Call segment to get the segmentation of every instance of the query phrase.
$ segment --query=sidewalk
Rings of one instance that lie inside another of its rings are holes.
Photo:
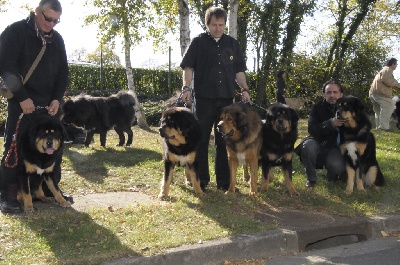
[[[137,265],[156,264],[173,265],[180,264],[200,265],[209,264],[223,264],[224,260],[234,261],[259,259],[305,251],[359,242],[381,237],[386,234],[400,230],[400,215],[381,215],[370,218],[366,217],[358,217],[352,218],[315,212],[307,212],[283,209],[274,209],[276,210],[261,214],[256,217],[260,222],[269,222],[274,221],[278,223],[278,229],[254,235],[244,235],[191,244],[172,249],[166,253],[148,257],[131,257],[105,262],[104,265],[139,264]],[[117,193],[95,194],[74,197],[75,202],[73,208],[80,210],[90,206],[103,207],[121,207],[138,203],[142,204],[163,203],[154,199],[147,195],[136,192],[119,192]]]

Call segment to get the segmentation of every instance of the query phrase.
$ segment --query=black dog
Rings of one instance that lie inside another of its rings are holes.
[[[19,166],[19,176],[20,190],[18,196],[19,201],[23,201],[25,213],[34,211],[32,200],[32,194],[37,199],[46,202],[50,202],[54,199],[46,196],[43,190],[43,180],[47,185],[47,187],[51,192],[57,202],[64,207],[68,207],[72,204],[64,199],[58,186],[61,175],[58,171],[61,163],[63,145],[64,141],[64,133],[61,121],[57,118],[51,116],[46,113],[35,118],[32,122],[32,124],[28,131],[21,136],[21,143],[18,152],[20,161]]]
[[[396,96],[395,101],[395,107],[394,111],[392,115],[393,118],[393,115],[396,120],[397,118],[397,123],[396,125],[399,130],[400,128],[400,100],[398,96]]]
[[[353,96],[346,96],[337,100],[337,111],[336,115],[338,119],[342,119],[346,120],[343,126],[340,127],[340,148],[346,162],[346,168],[348,177],[347,182],[346,193],[350,195],[353,191],[354,183],[356,183],[358,190],[366,192],[363,185],[364,184],[371,186],[384,186],[384,178],[376,158],[376,144],[374,135],[371,132],[371,123],[364,111],[364,106],[360,100]]]
[[[89,146],[95,133],[100,134],[100,143],[103,148],[106,144],[106,139],[107,131],[113,128],[117,133],[119,137],[119,141],[118,146],[123,146],[125,143],[124,131],[128,136],[125,146],[131,146],[133,139],[133,132],[131,128],[135,113],[134,109],[135,101],[131,91],[120,91],[119,93],[106,97],[95,97],[87,95],[81,95],[69,100],[64,103],[63,108],[64,115],[63,118],[63,122],[67,124],[73,124],[76,126],[84,128],[87,132],[85,142],[85,146]]]
[[[261,160],[263,176],[262,183],[262,189],[266,190],[270,181],[272,181],[273,177],[272,167],[276,166],[280,166],[285,179],[285,183],[291,196],[298,196],[299,194],[294,187],[292,181],[292,162],[294,146],[298,136],[298,123],[299,117],[297,111],[285,104],[276,103],[272,105],[268,108],[266,121],[263,127],[263,142],[261,150]]]

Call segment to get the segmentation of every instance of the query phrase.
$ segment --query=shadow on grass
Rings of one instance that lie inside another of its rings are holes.
[[[34,238],[32,249],[43,247],[37,245],[45,245],[53,256],[39,256],[42,255],[49,255],[47,251],[36,253],[31,253],[36,261],[31,260],[32,263],[41,262],[52,264],[98,264],[108,259],[130,256],[139,254],[123,244],[113,231],[93,220],[93,217],[86,213],[78,211],[72,208],[62,208],[59,206],[49,207],[48,203],[37,203],[39,210],[30,214],[15,215],[15,220],[17,220],[31,231],[35,235],[31,236],[25,234],[20,236],[29,242],[29,236]],[[10,256],[7,260],[13,260]]]
[[[146,161],[158,161],[162,160],[162,156],[160,153],[150,150],[127,147],[117,149],[113,148],[105,148],[97,149],[93,152],[86,154],[82,153],[81,150],[75,150],[67,147],[64,152],[64,156],[69,158],[72,167],[78,175],[87,180],[98,183],[102,183],[104,180],[104,176],[107,176],[110,168],[116,168],[120,167],[127,168],[135,166]]]
[[[387,182],[386,186],[378,190],[366,186],[367,193],[361,192],[355,189],[352,195],[345,195],[346,183],[339,180],[332,185],[323,177],[325,170],[318,170],[318,183],[316,189],[309,189],[304,186],[306,179],[303,167],[296,156],[294,160],[294,171],[293,182],[301,197],[290,197],[287,189],[283,183],[283,177],[278,167],[274,168],[275,179],[271,184],[268,191],[264,191],[253,197],[248,194],[250,186],[242,180],[241,169],[237,177],[239,193],[227,195],[211,186],[204,197],[200,197],[199,204],[190,199],[177,198],[172,193],[171,202],[182,201],[191,209],[196,209],[228,231],[230,236],[245,233],[260,232],[260,222],[265,225],[262,229],[268,230],[278,228],[290,227],[291,225],[300,227],[325,225],[337,218],[345,217],[350,218],[383,213],[388,213],[394,209],[399,209],[400,203],[400,193],[396,191],[400,181],[391,174],[385,174],[390,164],[396,163],[396,159],[388,159],[381,163]],[[193,193],[192,187],[183,184],[177,185],[186,193]],[[260,176],[257,186],[260,187]]]

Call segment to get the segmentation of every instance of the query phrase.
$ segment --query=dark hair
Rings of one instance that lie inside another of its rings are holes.
[[[62,13],[62,9],[61,4],[59,1],[60,0],[41,0],[39,4],[39,7],[41,11],[45,11],[43,10],[48,7],[53,10],[57,12],[58,12]]]
[[[224,18],[225,24],[227,20],[227,12],[221,7],[210,6],[206,11],[205,16],[205,24],[208,26],[210,23],[212,16],[215,16],[216,19]]]
[[[339,89],[341,93],[344,93],[343,88],[340,82],[336,80],[332,79],[331,79],[327,81],[323,84],[322,91],[324,95],[326,86],[328,86],[330,84],[335,84],[339,86]]]
[[[283,71],[279,71],[277,75],[278,78],[282,78],[283,74],[287,71],[285,71],[281,70]]]
[[[392,58],[388,60],[386,64],[386,66],[396,65],[397,63],[397,59],[393,58]]]

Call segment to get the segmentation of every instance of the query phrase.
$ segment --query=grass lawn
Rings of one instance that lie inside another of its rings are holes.
[[[396,131],[390,133],[373,130],[377,140],[377,154],[380,165],[388,185],[377,191],[369,188],[367,194],[356,191],[350,196],[344,194],[345,183],[337,183],[333,188],[329,188],[324,176],[325,170],[319,170],[318,186],[313,190],[307,190],[304,186],[306,178],[297,156],[294,157],[294,167],[293,182],[301,197],[291,198],[282,183],[283,179],[279,169],[275,170],[275,179],[268,191],[253,197],[248,196],[249,186],[238,176],[239,194],[227,195],[215,189],[215,180],[212,162],[210,166],[212,181],[206,196],[202,198],[196,197],[192,189],[184,184],[183,169],[177,168],[175,175],[175,181],[171,186],[170,195],[165,205],[145,204],[109,210],[96,208],[89,208],[84,211],[54,207],[30,214],[12,215],[0,215],[0,264],[98,264],[105,260],[132,255],[153,255],[179,245],[246,233],[254,233],[275,229],[277,224],[261,222],[254,216],[270,209],[282,207],[299,210],[330,213],[349,216],[369,215],[398,212],[400,208],[400,179],[398,175],[400,171],[400,133]],[[106,148],[100,147],[98,136],[95,141],[90,148],[74,145],[68,145],[64,153],[63,168],[63,178],[59,186],[66,192],[75,195],[116,191],[138,190],[157,199],[163,168],[160,139],[157,127],[151,133],[134,127],[134,141],[132,147],[116,147],[117,137],[113,130],[109,134]],[[305,120],[301,120],[299,142],[307,133]],[[210,161],[213,161],[213,148],[210,144]]]

